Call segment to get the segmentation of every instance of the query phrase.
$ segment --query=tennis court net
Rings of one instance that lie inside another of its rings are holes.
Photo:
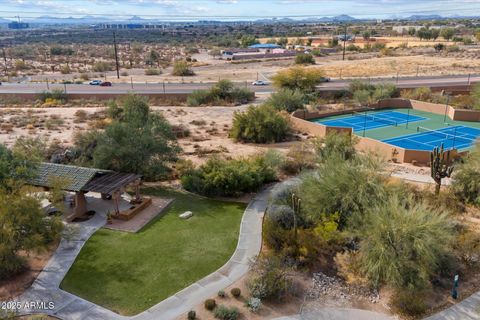
[[[370,115],[365,112],[359,112],[355,111],[351,114],[353,114],[353,116],[362,117],[371,121],[372,121],[389,124],[389,125],[394,126],[398,126],[398,122],[394,120],[383,118],[378,116]]]
[[[442,132],[438,130],[431,129],[419,126],[417,128],[417,132],[427,133],[433,135],[437,136],[446,140],[453,140],[456,138],[456,134],[449,134]]]

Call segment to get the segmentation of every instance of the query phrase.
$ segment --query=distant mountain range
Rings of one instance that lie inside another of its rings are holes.
[[[155,24],[169,22],[175,22],[174,19],[168,21],[156,19],[145,19],[138,16],[133,16],[127,19],[112,19],[105,17],[96,16],[70,17],[57,17],[47,15],[34,18],[26,18],[22,19],[23,22],[27,22],[33,24],[44,24],[53,25],[57,24],[70,25],[82,25],[104,23],[130,23]],[[345,14],[331,17],[306,18],[301,20],[289,18],[278,18],[260,19],[254,20],[254,22],[261,23],[296,23],[300,22],[307,23],[341,23],[367,21],[377,20],[372,18],[367,18],[359,19]],[[447,17],[443,17],[439,15],[413,15],[408,17],[392,17],[382,20],[408,20],[412,21],[427,20],[455,19],[468,18],[478,18],[478,16],[474,17],[461,16]],[[205,22],[228,23],[224,21],[203,19],[199,22]],[[3,24],[11,22],[12,20],[0,18],[0,23]]]

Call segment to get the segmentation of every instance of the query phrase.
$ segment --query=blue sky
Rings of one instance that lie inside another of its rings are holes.
[[[197,18],[210,17],[237,19],[278,16],[332,16],[342,14],[347,14],[356,17],[372,17],[383,18],[395,16],[406,16],[414,14],[440,14],[445,16],[460,15],[480,15],[480,0],[385,0],[339,0],[335,1],[327,0],[55,0],[0,0],[0,17],[10,17],[18,15],[22,17],[28,17],[44,15],[66,16],[73,15],[87,15],[91,14],[129,17],[135,15],[146,18],[162,18],[169,15],[173,17],[188,16]]]

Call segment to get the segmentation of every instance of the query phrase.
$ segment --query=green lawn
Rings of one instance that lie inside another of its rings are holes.
[[[84,246],[72,267],[61,284],[61,288],[124,315],[133,315],[145,310],[216,270],[224,264],[234,252],[238,237],[241,218],[245,208],[244,204],[217,201],[188,194],[160,189],[143,190],[145,194],[176,198],[163,217],[155,219],[136,234],[101,229],[94,234]],[[194,216],[187,220],[180,219],[177,215],[187,210],[194,211]]]

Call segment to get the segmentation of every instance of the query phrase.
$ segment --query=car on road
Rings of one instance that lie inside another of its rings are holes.
[[[88,83],[91,85],[101,85],[102,83],[102,81],[100,80],[93,80]]]
[[[108,87],[112,86],[112,83],[107,81],[100,83],[100,86],[110,86]]]
[[[251,85],[256,86],[265,86],[270,84],[269,82],[261,80],[257,80],[251,83],[253,84]]]
[[[331,80],[331,78],[327,77],[322,77],[321,82],[330,82]]]

